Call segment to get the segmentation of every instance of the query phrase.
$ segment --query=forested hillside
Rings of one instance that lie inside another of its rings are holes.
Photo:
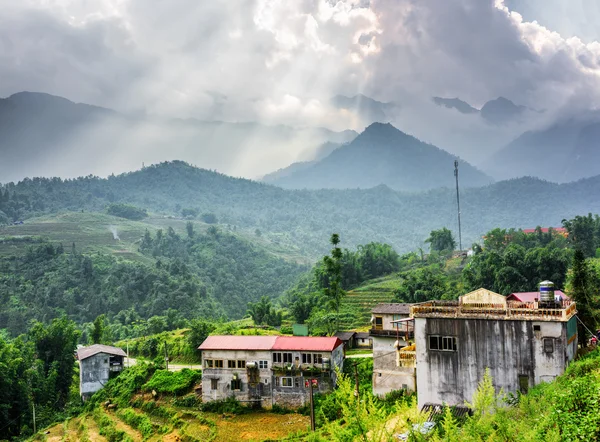
[[[0,258],[0,329],[5,328],[14,335],[24,332],[30,319],[45,321],[65,313],[80,324],[93,321],[98,315],[107,315],[112,321],[127,327],[137,320],[169,315],[171,322],[178,319],[231,317],[236,319],[245,315],[248,302],[258,300],[262,295],[273,299],[287,289],[306,268],[274,256],[258,246],[214,227],[205,234],[193,231],[193,225],[184,237],[169,227],[166,232],[159,228],[154,235],[147,231],[139,246],[140,251],[149,259],[145,262],[126,260],[104,253],[81,254],[75,244],[67,246],[45,242],[28,247],[22,244],[26,251],[23,255]]]
[[[441,189],[415,194],[396,192],[385,186],[362,190],[285,190],[272,186],[196,168],[181,162],[171,162],[145,168],[139,171],[107,178],[85,177],[74,180],[36,178],[3,185],[0,217],[5,223],[67,210],[104,211],[111,202],[129,203],[152,212],[179,217],[189,214],[213,214],[219,223],[276,235],[282,242],[297,245],[304,253],[314,259],[327,252],[329,235],[340,231],[345,248],[375,241],[390,244],[400,253],[422,247],[430,231],[446,226],[454,230],[456,223],[456,195],[453,189]],[[467,246],[480,239],[484,232],[497,227],[533,228],[538,225],[559,226],[562,219],[589,212],[600,212],[600,176],[573,183],[558,185],[531,178],[509,180],[481,188],[461,190],[463,244]],[[19,225],[1,231],[2,235],[19,235]]]

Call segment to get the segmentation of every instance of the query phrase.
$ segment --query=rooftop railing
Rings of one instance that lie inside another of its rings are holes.
[[[419,304],[416,304],[411,307],[411,316],[417,317],[476,318],[511,319],[530,320],[553,321],[567,321],[577,313],[575,302],[568,300],[564,300],[560,303],[553,306],[546,306],[538,302],[527,302],[509,301],[505,304],[483,303],[461,303],[458,301],[431,301]]]

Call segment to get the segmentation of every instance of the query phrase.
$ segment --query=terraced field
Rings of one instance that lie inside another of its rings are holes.
[[[31,440],[35,441],[56,442],[74,442],[78,441],[105,442],[109,440],[119,440],[127,442],[163,442],[187,441],[191,442],[230,441],[255,441],[278,440],[296,432],[307,430],[310,423],[308,417],[297,414],[278,414],[262,411],[239,415],[226,414],[204,413],[191,409],[185,409],[159,404],[160,410],[155,413],[146,413],[138,408],[134,411],[150,424],[136,427],[135,424],[125,422],[122,411],[100,409],[46,429]],[[174,417],[168,419],[160,415],[171,412]]]
[[[363,285],[347,293],[340,310],[340,325],[343,330],[365,330],[370,328],[371,309],[379,303],[388,303],[393,301],[395,291],[401,283],[395,274],[384,277],[368,281]]]
[[[0,256],[19,255],[25,253],[27,246],[46,240],[57,244],[62,243],[66,250],[74,243],[78,251],[88,253],[99,252],[142,262],[149,262],[153,260],[138,252],[139,242],[147,229],[153,234],[157,230],[171,227],[181,235],[186,235],[187,220],[158,216],[151,216],[141,221],[132,221],[102,213],[82,212],[68,212],[60,214],[32,218],[19,225],[0,226]],[[310,264],[313,260],[301,254],[298,248],[290,245],[288,240],[280,235],[265,233],[259,237],[253,232],[239,230],[233,233],[252,242],[277,257],[303,264]],[[205,233],[211,225],[198,221],[193,221],[195,232]],[[227,226],[219,225],[219,229],[227,229]]]

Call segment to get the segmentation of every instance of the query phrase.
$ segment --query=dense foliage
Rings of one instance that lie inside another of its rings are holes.
[[[180,371],[174,372],[163,370],[159,370],[155,371],[150,380],[143,385],[142,390],[151,392],[154,391],[158,393],[165,393],[173,395],[180,395],[189,391],[195,384],[201,380],[201,373],[202,372],[185,368]]]
[[[112,334],[104,338],[92,336],[91,341],[109,340],[142,333],[156,333],[184,325],[180,320],[198,317],[215,318],[225,315],[233,318],[243,316],[248,303],[263,296],[276,297],[289,287],[305,268],[274,256],[232,234],[211,230],[207,235],[197,234],[183,238],[170,229],[165,233],[159,229],[154,236],[147,233],[141,243],[141,251],[156,260],[154,265],[120,260],[112,256],[100,254],[88,255],[80,254],[73,246],[67,253],[62,246],[45,243],[29,248],[24,255],[0,258],[0,328],[6,328],[15,335],[24,332],[29,319],[47,320],[65,313],[79,323],[93,322],[99,315],[106,315]],[[139,322],[145,319],[149,320],[140,327]]]
[[[7,340],[0,335],[0,405],[0,433],[3,437],[24,436],[31,435],[33,428],[33,408],[36,407],[36,429],[42,428],[60,417],[65,418],[60,412],[64,410],[69,401],[78,401],[78,392],[71,392],[75,373],[75,364],[74,353],[79,335],[74,323],[63,317],[52,321],[50,325],[46,326],[40,323],[34,323],[28,333],[13,340]]]

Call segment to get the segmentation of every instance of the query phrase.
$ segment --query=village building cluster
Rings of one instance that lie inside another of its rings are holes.
[[[376,305],[372,310],[370,333],[342,332],[332,337],[286,336],[209,336],[200,346],[203,367],[202,386],[202,400],[206,402],[234,397],[242,403],[252,403],[267,407],[275,405],[294,408],[305,405],[313,392],[327,392],[336,387],[338,373],[342,370],[346,350],[363,347],[373,349],[373,393],[380,396],[396,390],[417,392],[419,408],[425,408],[443,404],[463,406],[470,401],[486,370],[490,370],[496,390],[506,393],[525,392],[534,385],[551,381],[563,373],[577,353],[577,305],[548,281],[543,281],[538,292],[516,293],[504,296],[482,288],[462,296],[456,301],[431,301],[413,304],[392,303]],[[81,395],[84,399],[101,388],[113,374],[123,369],[123,359],[126,355],[121,349],[100,345],[79,349]]]

